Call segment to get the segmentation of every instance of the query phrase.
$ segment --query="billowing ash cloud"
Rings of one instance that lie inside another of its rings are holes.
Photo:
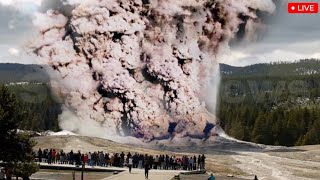
[[[72,109],[78,120],[62,119],[61,124],[62,128],[81,132],[90,131],[88,124],[99,126],[102,131],[99,136],[110,135],[131,135],[148,141],[173,136],[203,137],[210,134],[213,126],[218,124],[215,116],[209,112],[207,104],[214,100],[207,99],[212,92],[211,81],[216,78],[211,75],[217,70],[217,58],[228,49],[228,44],[236,35],[241,24],[245,23],[244,30],[246,39],[251,39],[255,32],[263,27],[257,15],[257,11],[273,12],[275,7],[271,0],[149,0],[68,0],[69,4],[73,6],[72,15],[64,15],[57,11],[52,10],[42,14],[38,13],[34,23],[39,29],[40,36],[33,46],[34,52],[42,58],[44,62],[51,66],[59,80],[55,85],[56,90],[65,97],[66,107]]]

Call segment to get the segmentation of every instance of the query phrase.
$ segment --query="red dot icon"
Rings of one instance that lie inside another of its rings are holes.
[[[313,14],[318,13],[318,3],[314,2],[292,2],[288,3],[288,13],[295,14]]]

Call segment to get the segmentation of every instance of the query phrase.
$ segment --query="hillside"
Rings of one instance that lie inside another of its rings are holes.
[[[20,82],[32,82],[30,81],[37,82],[48,82],[49,78],[45,71],[44,66],[36,65],[13,64],[6,63],[0,63],[0,83]]]
[[[237,77],[241,76],[252,77],[262,76],[269,77],[283,77],[290,76],[311,75],[315,75],[320,74],[320,60],[314,59],[305,59],[292,63],[284,62],[265,64],[256,64],[248,66],[242,67],[238,67],[232,66],[225,64],[220,64],[220,72],[223,77]],[[49,78],[45,71],[45,66],[37,65],[11,64],[9,63],[0,63],[0,83],[17,82],[28,82],[32,81],[41,82],[48,82]]]
[[[221,122],[223,129],[231,136],[241,140],[264,144],[290,146],[298,145],[319,144],[320,140],[320,109],[320,61],[312,59],[310,60],[303,60],[292,63],[259,64],[243,67],[235,67],[223,64],[220,65],[221,73],[221,83],[218,101],[218,106],[217,115]],[[0,82],[7,84],[9,88],[17,95],[20,100],[20,106],[31,118],[25,119],[21,124],[19,128],[39,131],[46,130],[58,130],[58,116],[61,112],[61,107],[63,102],[58,102],[51,94],[50,89],[45,82],[48,82],[48,76],[44,71],[44,67],[36,65],[0,64]],[[22,82],[32,82],[28,84]]]
[[[58,115],[62,113],[62,102],[58,101],[52,94],[51,90],[47,84],[37,83],[22,84],[18,83],[18,84],[9,85],[8,87],[11,92],[15,94],[19,102],[18,106],[20,110],[24,114],[24,118],[19,125],[19,129],[39,131],[52,130],[56,131],[59,130],[58,121]]]
[[[286,62],[281,62],[265,64],[256,64],[248,66],[242,67],[236,67],[225,64],[220,64],[220,70],[222,75],[225,76],[233,76],[231,77],[240,76],[268,76],[272,77],[285,76],[308,75],[320,74],[320,60],[316,59],[305,59],[303,60],[297,61],[292,63]]]
[[[303,60],[292,63],[259,64],[243,67],[234,67],[226,65],[221,65],[222,77],[219,98],[219,105],[218,116],[221,121],[221,125],[228,134],[238,139],[248,141],[265,144],[289,146],[311,144],[320,144],[320,138],[318,134],[320,130],[320,61],[316,60]]]

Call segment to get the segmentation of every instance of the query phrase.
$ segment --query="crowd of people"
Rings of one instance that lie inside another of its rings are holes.
[[[205,169],[205,155],[184,156],[180,157],[165,155],[156,155],[140,154],[136,153],[132,154],[130,152],[125,154],[124,152],[118,153],[105,153],[102,151],[83,153],[81,151],[73,152],[73,150],[66,152],[62,150],[58,151],[54,149],[39,149],[35,154],[37,161],[39,162],[51,164],[67,164],[79,166],[83,164],[90,166],[98,166],[105,167],[109,166],[120,167],[128,166],[131,172],[131,168],[138,168],[142,169],[147,167],[150,169],[177,170],[201,170]]]

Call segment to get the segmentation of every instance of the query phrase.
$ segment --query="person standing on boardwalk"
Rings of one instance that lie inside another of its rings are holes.
[[[128,161],[129,173],[131,173],[131,171],[133,164],[133,159],[134,158],[130,157],[129,156]]]
[[[55,164],[56,162],[56,150],[54,149],[50,152],[52,153],[51,158],[51,162]]]
[[[145,161],[145,179],[148,179],[149,172],[150,166],[148,163],[148,161]]]
[[[201,167],[200,169],[203,170],[205,169],[205,160],[206,158],[204,154],[202,154],[201,159],[201,165],[200,163]]]
[[[150,169],[149,158],[148,154],[145,154],[144,161],[145,176],[145,179],[148,179],[149,171]]]
[[[51,148],[48,154],[48,158],[47,156],[48,162],[47,160],[48,164],[52,164],[52,150]]]
[[[123,152],[120,154],[120,167],[123,167],[124,163],[124,159],[125,155]]]
[[[41,164],[42,161],[42,156],[43,154],[41,148],[39,148],[38,153],[38,159]]]

